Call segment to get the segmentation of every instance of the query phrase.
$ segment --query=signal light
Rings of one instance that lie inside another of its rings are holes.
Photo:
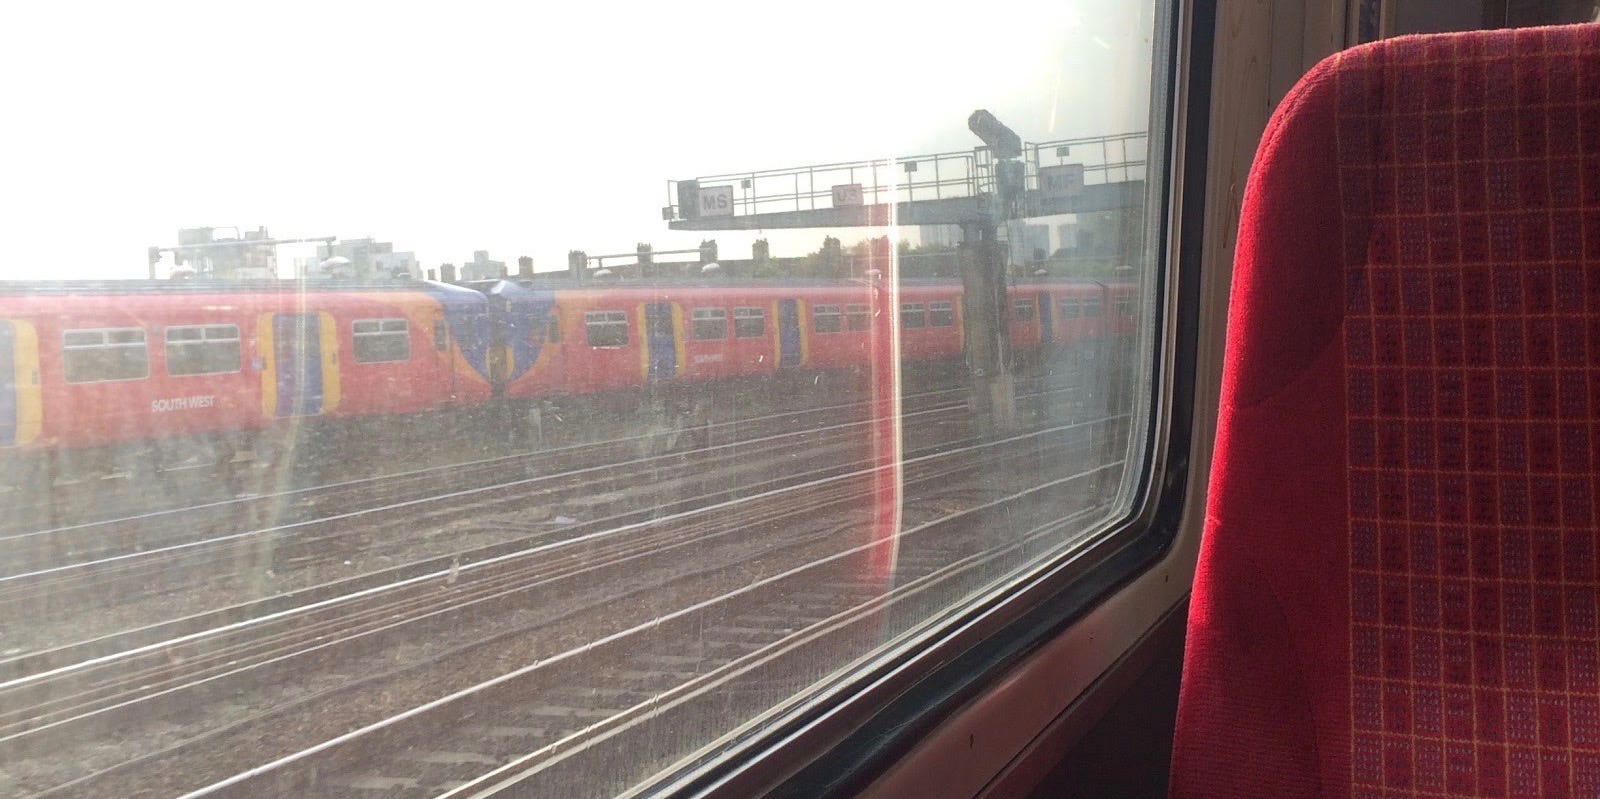
[[[990,149],[996,159],[1004,160],[1019,157],[1022,151],[1020,137],[1013,131],[1002,123],[989,111],[980,109],[971,114],[968,121],[969,130],[978,136]]]

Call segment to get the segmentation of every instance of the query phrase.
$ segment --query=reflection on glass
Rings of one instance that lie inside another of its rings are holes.
[[[856,689],[886,651],[924,646],[954,614],[1098,538],[1129,506],[1149,397],[1160,140],[1163,6],[1082,0],[998,9],[992,33],[925,7],[807,6],[789,25],[755,30],[744,7],[718,5],[509,11],[442,9],[422,17],[369,9],[124,9],[86,29],[70,5],[19,9],[0,67],[58,66],[0,92],[25,125],[7,154],[0,202],[15,226],[0,294],[0,795],[458,796],[513,783],[529,795],[606,796],[731,755],[802,710]],[[419,58],[469,42],[472,58]]]

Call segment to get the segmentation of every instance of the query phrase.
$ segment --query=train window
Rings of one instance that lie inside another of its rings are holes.
[[[83,383],[142,379],[149,375],[145,330],[137,328],[68,330],[63,332],[63,366],[66,383]]]
[[[1059,314],[1061,319],[1072,319],[1080,317],[1081,313],[1081,308],[1080,301],[1076,298],[1064,298],[1059,301]]]
[[[1083,300],[1083,315],[1086,317],[1097,317],[1101,315],[1102,305],[1100,298],[1096,297],[1088,297]]]
[[[727,310],[722,308],[697,308],[692,310],[692,323],[693,337],[697,340],[718,340],[727,338],[728,331],[727,318]]]
[[[822,334],[838,333],[842,330],[841,317],[841,310],[839,305],[816,305],[813,310],[813,329],[815,333]]]
[[[174,376],[203,375],[238,372],[241,367],[241,343],[238,325],[196,325],[167,327],[164,332],[167,374]]]
[[[736,307],[733,312],[734,316],[735,338],[759,338],[765,336],[765,313],[763,309],[758,307]]]
[[[925,326],[926,320],[923,303],[903,303],[901,307],[901,323],[904,328],[921,328]]]
[[[627,313],[623,311],[592,311],[585,313],[585,323],[588,346],[596,348],[617,348],[626,346],[629,342]]]
[[[855,332],[870,330],[870,313],[869,306],[865,304],[850,304],[845,306],[845,314],[848,331]]]
[[[1131,317],[1133,313],[1133,302],[1131,298],[1125,297],[1118,297],[1115,302],[1115,312],[1118,317]]]
[[[410,357],[410,346],[408,322],[404,319],[368,319],[354,321],[352,328],[352,341],[354,357],[358,364],[407,361]]]
[[[0,627],[0,796],[481,796],[544,796],[673,795],[670,769],[723,769],[866,696],[895,668],[930,674],[950,635],[1044,579],[1071,581],[1130,549],[1123,525],[1150,485],[1160,381],[1174,372],[1160,300],[1181,295],[1163,273],[1174,197],[1166,158],[1205,126],[1169,127],[1177,3],[1160,0],[1003,0],[980,9],[994,36],[934,7],[821,0],[775,25],[691,0],[685,3],[453,4],[426,15],[330,5],[263,15],[221,4],[200,15],[155,4],[120,4],[112,24],[82,26],[68,4],[29,3],[0,57],[22,91],[1,93],[11,117],[0,198],[10,228],[0,298],[0,597],[10,624]],[[1088,336],[1038,303],[1129,296],[1137,319]],[[679,43],[758,42],[758,62],[672,55]],[[83,146],[106,119],[167,107],[182,86],[178,124],[121,126]],[[373,43],[441,54],[472,40],[471,58],[373,58]],[[250,101],[266,97],[338,99],[325,115]],[[693,99],[663,88],[664,64],[694,80]],[[199,167],[239,163],[246,180]],[[279,57],[288,41],[317,58]],[[242,227],[188,228],[198,218]]]

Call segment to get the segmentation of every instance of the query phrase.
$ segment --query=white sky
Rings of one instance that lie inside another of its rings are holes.
[[[507,263],[531,254],[541,270],[564,267],[567,249],[619,253],[647,240],[659,250],[695,246],[702,234],[670,232],[660,218],[668,178],[970,148],[978,142],[964,127],[970,111],[987,107],[1028,141],[1139,130],[1147,125],[1152,12],[1132,0],[897,4],[864,1],[439,4],[421,11],[406,3],[90,3],[62,2],[9,4],[0,33],[0,226],[6,239],[0,279],[143,277],[146,246],[174,244],[179,226],[267,226],[275,236],[376,237],[417,253],[425,267],[466,260],[478,248]],[[829,231],[770,234],[775,256],[809,252]],[[747,257],[754,234],[716,233],[724,257]]]

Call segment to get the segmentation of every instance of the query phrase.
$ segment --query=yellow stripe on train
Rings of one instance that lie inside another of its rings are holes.
[[[41,432],[43,419],[38,338],[34,325],[28,322],[16,321],[2,324],[9,324],[12,329],[13,364],[14,370],[15,428],[13,444],[17,446],[25,445],[37,439]]]

